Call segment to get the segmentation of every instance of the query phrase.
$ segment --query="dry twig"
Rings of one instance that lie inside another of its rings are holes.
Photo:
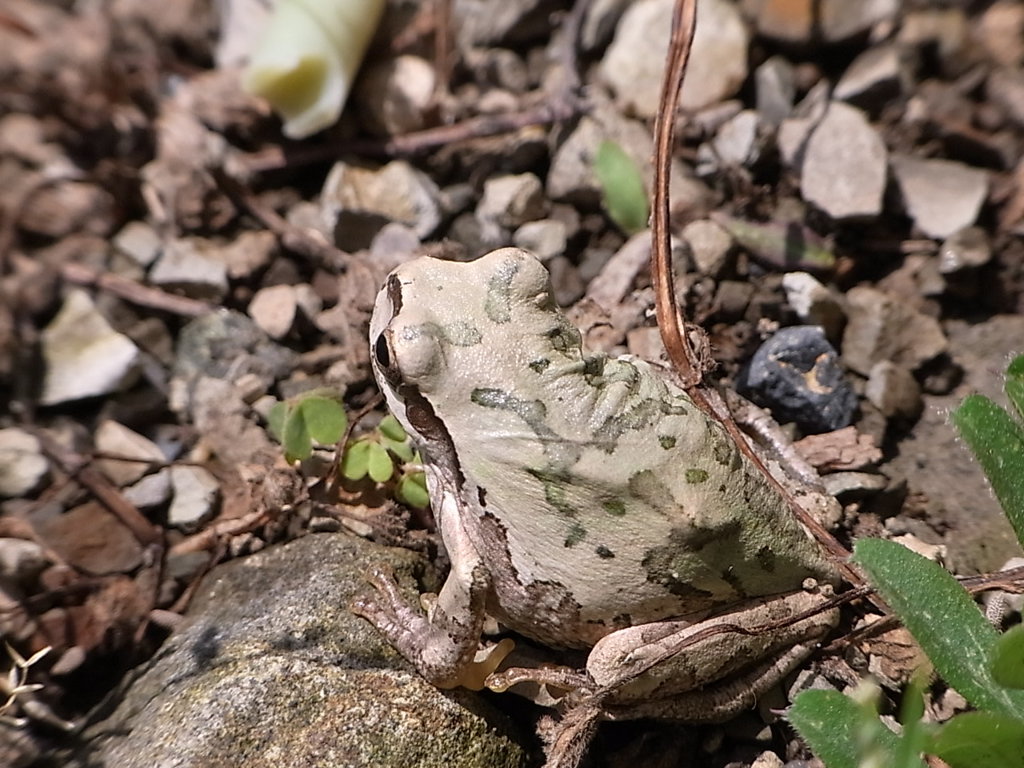
[[[70,283],[93,287],[108,291],[134,304],[187,317],[198,317],[212,312],[215,307],[209,303],[194,299],[169,293],[157,288],[143,285],[135,281],[113,273],[101,273],[79,263],[69,262],[61,266],[61,276]]]
[[[848,561],[850,554],[822,525],[803,509],[790,492],[777,481],[751,447],[722,400],[711,388],[702,386],[706,353],[695,351],[687,338],[686,325],[676,299],[672,268],[669,226],[670,198],[669,193],[670,169],[679,92],[684,78],[696,24],[696,0],[677,0],[674,8],[671,39],[655,129],[655,175],[652,211],[652,281],[655,287],[657,320],[664,345],[687,393],[700,408],[723,424],[738,447],[785,499],[794,514],[831,557],[846,580],[857,586],[864,585],[864,579]]]

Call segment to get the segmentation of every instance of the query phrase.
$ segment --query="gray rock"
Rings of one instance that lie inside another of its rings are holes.
[[[671,17],[674,0],[638,0],[627,9],[620,20],[615,36],[600,65],[601,76],[616,94],[618,102],[624,109],[644,118],[653,117],[656,113],[671,25]],[[749,34],[736,6],[726,0],[704,0],[697,6],[697,27],[690,58],[687,76],[682,88],[680,106],[687,110],[698,110],[734,95],[747,76],[747,52]]]
[[[622,14],[630,4],[631,0],[593,0],[587,8],[580,31],[580,43],[584,50],[591,51],[606,45],[610,40]]]
[[[988,193],[989,180],[986,172],[957,162],[939,159],[923,159],[907,156],[893,156],[891,163],[903,200],[906,212],[925,235],[936,238],[945,238],[964,228],[974,224]]]
[[[485,46],[503,42],[520,42],[549,33],[551,12],[557,9],[557,4],[549,0],[465,0],[454,0],[452,16],[460,21],[457,27],[458,41],[462,47]]]
[[[793,112],[792,116],[783,120],[778,129],[776,141],[782,161],[789,167],[798,170],[802,167],[808,138],[827,112],[830,102],[830,89],[827,81],[821,79],[807,94]]]
[[[307,768],[318,765],[376,768],[425,768],[443,765],[453,768],[517,768],[524,763],[523,750],[514,743],[508,723],[480,697],[463,691],[439,691],[414,674],[370,625],[345,610],[351,599],[369,589],[363,578],[367,564],[384,561],[395,568],[413,604],[412,575],[422,573],[422,563],[409,551],[383,548],[344,534],[311,535],[220,566],[208,575],[183,622],[143,673],[134,680],[110,717],[96,726],[99,763],[122,768]]]
[[[849,368],[867,377],[877,362],[890,361],[912,371],[947,350],[947,341],[937,320],[918,311],[896,296],[866,286],[857,286],[846,293],[848,322],[843,337],[843,360]]]
[[[904,367],[888,361],[881,361],[872,367],[865,388],[865,397],[888,418],[904,418],[915,419],[920,415],[922,407],[921,388],[911,372]]]
[[[992,71],[988,78],[986,85],[986,97],[994,103],[999,105],[1013,122],[1019,127],[1024,126],[1024,69],[1018,68],[1012,69],[997,69]]]
[[[97,309],[88,294],[78,289],[69,292],[61,309],[42,333],[42,351],[46,366],[46,371],[40,401],[44,405],[52,405],[115,392],[134,375],[139,350],[128,337],[115,331]]]
[[[226,266],[228,277],[234,280],[246,279],[269,266],[278,247],[277,236],[271,231],[242,231],[234,240],[218,248],[218,256]],[[302,206],[310,206],[315,213],[315,207],[310,203],[302,203],[291,208],[288,213],[290,218],[298,209],[301,216]],[[304,222],[289,221],[297,226],[305,226]]]
[[[379,135],[398,135],[422,129],[425,125],[424,116],[433,96],[436,78],[434,65],[421,57],[409,55],[402,55],[397,57],[373,63],[361,70],[354,96],[360,119],[372,133]]]
[[[908,76],[903,60],[901,49],[895,44],[887,44],[870,48],[858,56],[848,67],[838,82],[833,92],[833,98],[864,106],[878,105],[898,96],[905,86]]]
[[[962,7],[938,7],[930,5],[919,9],[907,8],[904,12],[897,38],[899,43],[909,48],[931,47],[935,49],[944,66],[949,71],[958,72],[969,65],[970,56],[965,56],[969,30],[974,26],[974,19],[969,23]]]
[[[808,140],[802,165],[801,190],[805,200],[817,206],[834,219],[842,219],[878,215],[882,209],[882,199],[886,181],[886,166],[887,152],[884,144],[861,111],[840,102],[831,102],[825,115]]]
[[[849,0],[821,0],[818,20],[822,37],[829,42],[839,42],[866,32],[878,23],[892,21],[901,8],[901,0],[862,0],[858,2],[849,2]]]
[[[796,92],[795,73],[792,64],[782,56],[772,56],[755,69],[756,102],[757,110],[763,121],[776,127],[789,115],[793,108]]]
[[[264,332],[247,316],[235,311],[222,311],[197,318],[189,323],[179,332],[172,374],[187,388],[203,377],[233,381],[247,374],[256,374],[265,388],[269,388],[275,380],[289,374],[294,368],[294,353],[270,340]],[[172,407],[179,411],[188,405],[172,402]]]
[[[165,467],[152,474],[147,475],[128,488],[123,489],[122,493],[126,500],[141,509],[150,509],[162,506],[171,498],[170,468]]]
[[[219,493],[219,483],[213,475],[202,467],[190,465],[175,465],[170,467],[170,479],[174,494],[168,513],[168,524],[187,531],[195,530],[203,522],[210,518],[214,511],[214,505]]]
[[[223,311],[204,316],[189,323],[179,333],[170,391],[169,404],[173,410],[187,416],[221,460],[229,466],[249,462],[272,465],[281,452],[270,441],[265,430],[252,421],[251,407],[242,395],[252,396],[253,383],[265,393],[277,379],[283,378],[294,370],[294,353],[270,341],[251,319],[237,312]],[[244,391],[235,384],[244,380],[248,382]]]
[[[260,289],[255,293],[247,309],[248,314],[267,335],[275,339],[281,339],[291,330],[298,312],[298,298],[295,285],[275,285]]]
[[[845,322],[845,315],[836,295],[813,276],[805,272],[790,272],[783,276],[782,284],[789,304],[804,323],[823,327],[828,340],[837,340]]]
[[[368,247],[374,235],[388,222],[395,221],[411,227],[422,240],[433,233],[441,221],[440,191],[430,178],[403,160],[395,160],[379,168],[367,168],[343,162],[336,163],[327,176],[320,197],[321,216],[328,231],[333,232],[336,245],[343,250],[352,251]]]
[[[122,456],[142,460],[134,462],[103,458],[96,460],[97,467],[113,482],[119,486],[125,486],[135,482],[150,469],[148,461],[163,462],[166,458],[158,446],[147,438],[115,421],[108,419],[102,422],[97,429],[94,438],[95,448],[102,453]]]
[[[513,245],[530,251],[545,261],[565,252],[567,243],[567,224],[563,221],[549,218],[525,223],[516,230],[513,235]]]
[[[754,110],[743,110],[722,125],[712,142],[716,164],[726,167],[748,167],[757,162],[760,156],[759,129],[761,125],[759,113]],[[698,154],[698,160],[702,159]]]
[[[482,196],[475,213],[485,237],[491,232],[501,229],[513,229],[527,222],[541,218],[545,214],[546,204],[541,180],[533,173],[518,174],[494,177],[485,181]]]
[[[980,227],[968,227],[957,232],[948,237],[942,244],[939,251],[939,271],[943,274],[951,274],[961,270],[979,267],[989,262],[992,255],[991,243],[985,230]]]
[[[50,561],[41,545],[32,541],[22,539],[5,537],[0,539],[0,579],[18,584],[24,584],[33,580],[46,568]]]
[[[399,223],[391,223],[384,226],[374,238],[370,250],[372,258],[384,269],[388,271],[418,254],[422,243],[420,239],[411,228]]]
[[[734,244],[733,239],[726,230],[713,221],[704,219],[692,222],[686,225],[682,232],[682,237],[689,244],[694,264],[700,274],[717,278],[725,267]]]
[[[202,251],[198,240],[193,238],[174,239],[167,243],[163,251],[149,272],[149,280],[154,284],[167,290],[178,291],[194,298],[219,300],[226,295],[228,287],[226,262]]]
[[[21,429],[13,427],[0,430],[0,498],[7,497],[15,498],[24,496],[37,488],[49,469],[49,462],[42,452],[41,445],[35,436]]]
[[[145,267],[153,263],[159,254],[163,245],[162,239],[152,226],[144,222],[136,220],[128,223],[114,236],[113,243],[118,251],[128,256],[139,265]]]
[[[1017,0],[995,0],[976,21],[975,34],[991,58],[1001,66],[1012,68],[1024,64],[1024,6]]]
[[[822,329],[816,326],[795,326],[781,329],[758,348],[737,382],[739,391],[759,405],[769,408],[778,422],[795,422],[804,433],[813,434],[833,431],[849,425],[857,408],[857,397],[844,375],[835,350],[827,340]]]

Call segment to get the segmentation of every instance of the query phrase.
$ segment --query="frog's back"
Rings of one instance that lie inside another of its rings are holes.
[[[543,386],[527,386],[531,400],[522,391],[477,403],[491,412],[479,417],[490,422],[493,438],[468,451],[463,462],[480,498],[486,499],[480,531],[484,546],[507,548],[510,563],[495,565],[497,613],[512,627],[535,637],[540,624],[543,643],[586,646],[612,629],[669,618],[699,617],[745,599],[797,590],[805,578],[831,579],[832,571],[816,545],[796,521],[774,487],[745,459],[719,423],[709,420],[683,393],[641,362],[622,358],[555,372]],[[533,407],[524,419],[523,402],[545,403],[545,408]],[[537,612],[551,610],[551,622],[537,622]]]

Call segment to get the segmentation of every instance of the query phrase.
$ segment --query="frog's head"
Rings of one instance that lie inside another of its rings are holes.
[[[579,348],[579,334],[558,310],[553,300],[548,272],[534,255],[514,247],[492,252],[473,262],[452,262],[424,257],[405,263],[390,274],[376,301],[370,327],[371,356],[375,377],[394,415],[416,434],[440,430],[432,421],[448,423],[468,413],[474,390],[517,391],[533,375],[529,367],[539,359],[549,360],[560,352],[571,357]]]
[[[536,328],[548,328],[555,310],[547,271],[533,255],[520,249],[506,248],[492,252],[473,262],[451,262],[425,257],[413,260],[392,271],[377,298],[370,326],[371,359],[378,382],[385,391],[409,384],[425,395],[447,385],[451,375],[472,376],[473,370],[451,370],[457,356],[459,365],[482,366]],[[485,348],[470,352],[470,348],[481,346]]]

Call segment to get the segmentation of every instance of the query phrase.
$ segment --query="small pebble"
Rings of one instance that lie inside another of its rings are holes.
[[[24,496],[32,491],[39,485],[49,468],[49,462],[42,452],[40,443],[35,436],[19,428],[12,427],[0,430],[0,498],[7,497],[15,498]]]
[[[987,172],[954,161],[939,159],[924,159],[907,156],[893,156],[892,168],[904,202],[905,210],[920,230],[928,237],[945,238],[964,228],[974,224],[988,193],[989,182]]]
[[[796,326],[781,329],[759,348],[737,382],[740,392],[758,404],[770,409],[779,422],[795,422],[804,433],[813,434],[834,431],[850,424],[857,407],[857,397],[844,375],[835,350],[827,340],[821,328],[816,326]]]
[[[40,401],[44,405],[52,405],[110,393],[121,387],[134,372],[139,350],[128,337],[114,330],[84,291],[75,289],[69,292],[61,309],[42,333],[42,349],[46,370]]]

